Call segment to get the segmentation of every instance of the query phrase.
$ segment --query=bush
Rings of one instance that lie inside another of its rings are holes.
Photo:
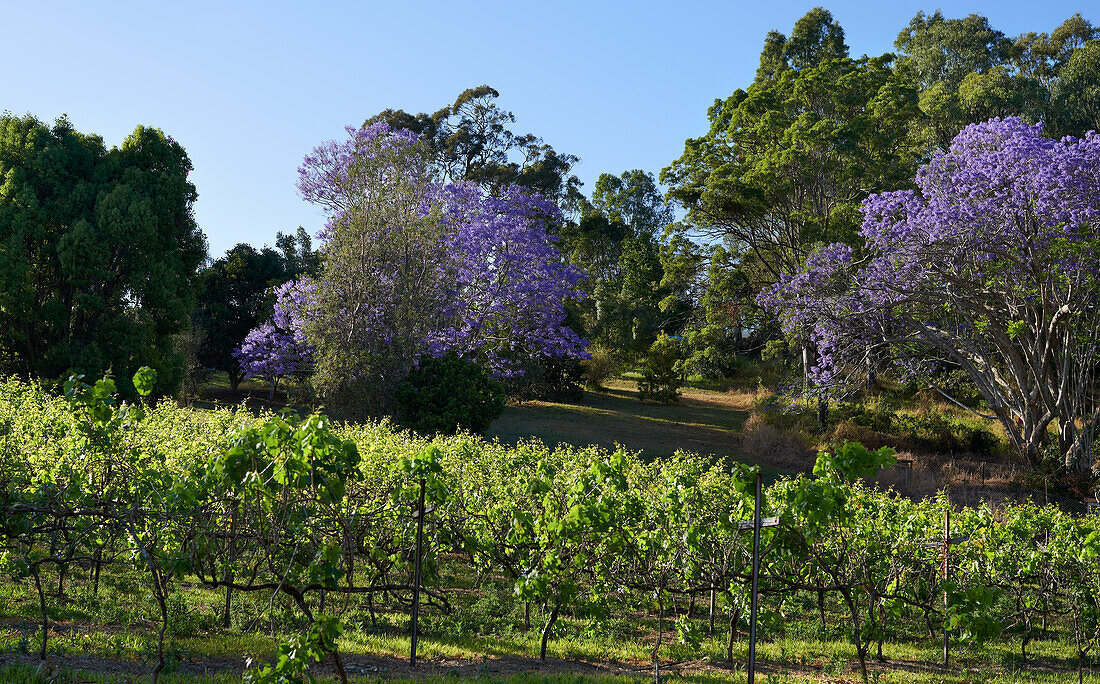
[[[639,386],[639,399],[643,401],[650,399],[665,404],[677,402],[685,378],[684,367],[681,349],[678,341],[662,333],[649,349],[643,368],[643,376]]]
[[[480,434],[502,413],[505,402],[504,388],[489,376],[478,364],[464,359],[453,353],[438,358],[424,357],[399,386],[396,393],[399,415],[404,422],[416,431],[431,434],[437,433],[452,434],[461,428]]]
[[[616,366],[614,358],[609,350],[601,347],[596,347],[591,350],[591,358],[582,362],[586,388],[592,391],[601,391],[605,389],[603,383],[615,374]]]

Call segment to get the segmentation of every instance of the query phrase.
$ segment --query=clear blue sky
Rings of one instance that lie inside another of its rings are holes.
[[[195,167],[191,178],[200,193],[194,212],[216,258],[235,243],[273,244],[276,231],[305,226],[313,234],[323,222],[319,213],[300,199],[294,186],[297,164],[312,147],[387,107],[430,112],[450,103],[463,89],[485,83],[500,91],[499,105],[516,113],[516,131],[538,134],[559,151],[582,158],[576,170],[588,192],[600,173],[640,168],[656,173],[681,153],[684,140],[706,131],[706,110],[713,100],[751,83],[765,34],[773,28],[787,34],[797,19],[815,5],[825,6],[843,26],[853,55],[891,52],[896,35],[918,10],[940,9],[953,18],[980,11],[1005,34],[1051,30],[1076,11],[1098,24],[1095,0],[992,1],[931,4],[911,1],[788,2],[783,0],[706,2],[637,1],[387,2],[18,2],[0,0],[5,59],[0,62],[0,109],[51,121],[66,112],[78,130],[100,134],[109,145],[118,145],[139,123],[161,128],[185,147]]]

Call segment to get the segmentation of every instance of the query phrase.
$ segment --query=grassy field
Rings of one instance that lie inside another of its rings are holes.
[[[740,431],[749,416],[753,400],[753,395],[687,388],[677,404],[667,405],[638,401],[637,383],[621,379],[608,382],[606,392],[586,392],[582,402],[573,404],[533,401],[509,405],[501,417],[492,424],[487,436],[510,445],[533,436],[552,446],[561,443],[579,446],[594,444],[610,449],[622,446],[650,457],[667,456],[678,450],[740,458],[748,457],[738,448]]]

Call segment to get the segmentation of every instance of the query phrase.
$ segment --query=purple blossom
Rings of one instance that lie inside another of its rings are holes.
[[[491,193],[475,184],[463,182],[445,184],[423,181],[428,172],[422,155],[407,153],[420,144],[414,134],[378,123],[359,130],[348,128],[348,140],[323,144],[305,158],[299,170],[299,188],[304,198],[327,209],[330,219],[321,234],[322,248],[338,234],[341,222],[357,220],[358,212],[371,211],[362,198],[388,196],[380,188],[403,188],[416,194],[388,198],[408,203],[417,218],[437,220],[442,229],[440,244],[423,246],[432,271],[420,280],[440,289],[426,298],[436,310],[422,312],[421,352],[439,356],[451,351],[478,360],[499,377],[516,373],[525,360],[549,357],[584,358],[586,343],[564,324],[566,299],[579,296],[580,272],[564,264],[548,229],[562,220],[556,204],[512,185]],[[401,290],[396,264],[382,263],[373,270],[369,286],[372,305],[344,313],[361,337],[376,341],[382,350],[393,340],[405,338],[393,326],[401,324],[391,313]],[[298,283],[288,293],[284,329],[303,330],[302,317],[309,316],[309,283]],[[386,241],[391,230],[403,230],[401,225],[386,225],[372,238]],[[344,283],[340,287],[360,287],[355,283]]]
[[[926,373],[942,361],[967,373],[1023,452],[1034,454],[1053,415],[1068,426],[1080,419],[1083,408],[1066,388],[1074,380],[1067,374],[1100,352],[1091,322],[1099,304],[1096,282],[1100,271],[1096,235],[1100,209],[1100,134],[1055,140],[1043,137],[1041,125],[1028,125],[1018,118],[1005,118],[969,126],[957,136],[947,151],[937,155],[916,175],[917,190],[874,194],[863,203],[862,249],[855,251],[844,245],[828,245],[807,261],[803,270],[760,295],[758,303],[779,315],[785,331],[810,341],[819,352],[811,378],[822,387],[838,387],[871,347],[889,349],[900,368],[912,373]]]
[[[240,364],[245,377],[258,377],[267,380],[271,385],[271,396],[273,399],[279,380],[286,377],[303,375],[309,372],[312,366],[312,348],[294,331],[282,329],[270,323],[264,323],[249,332],[242,344],[234,353]]]

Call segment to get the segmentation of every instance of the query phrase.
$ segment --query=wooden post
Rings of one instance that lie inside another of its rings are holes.
[[[750,618],[750,636],[748,674],[748,684],[755,684],[755,665],[758,601],[759,548],[760,536],[762,481],[761,475],[757,472],[755,484],[755,501],[753,525],[753,561]]]
[[[761,518],[762,496],[762,475],[757,472],[755,482],[755,493],[754,518],[750,521],[739,521],[738,530],[753,530],[753,562],[751,583],[750,614],[749,653],[747,670],[748,684],[755,684],[755,662],[758,602],[758,589],[760,554],[760,537],[762,528],[778,526],[780,518],[776,517],[765,519]]]
[[[417,520],[413,603],[411,617],[411,624],[410,663],[414,668],[416,664],[416,656],[418,637],[418,622],[419,600],[421,581],[422,543],[423,522],[425,515],[424,507],[426,481],[421,478],[420,483],[419,502],[416,514]]]
[[[950,532],[950,508],[945,509],[944,526],[943,569],[943,576],[945,585],[944,590],[945,621],[944,625],[943,646],[943,663],[945,667],[949,664],[949,633],[947,620],[948,600],[948,592],[946,584],[949,582],[950,575],[949,554],[951,541]]]

